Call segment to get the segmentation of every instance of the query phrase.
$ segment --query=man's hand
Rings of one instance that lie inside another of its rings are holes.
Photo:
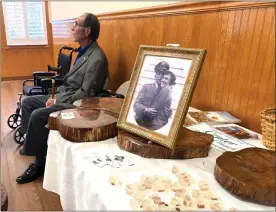
[[[144,114],[145,112],[145,115],[151,118],[154,118],[156,116],[157,112],[158,111],[154,108],[146,108]]]
[[[49,107],[55,104],[56,100],[55,98],[49,98],[46,103],[46,107]]]
[[[172,109],[166,108],[165,109],[165,113],[168,117],[169,119],[172,115]]]

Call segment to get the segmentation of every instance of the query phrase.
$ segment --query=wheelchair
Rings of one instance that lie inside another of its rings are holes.
[[[22,96],[44,95],[48,95],[52,90],[52,79],[55,79],[55,89],[61,85],[63,81],[62,80],[65,75],[69,72],[71,65],[73,52],[78,51],[72,47],[62,46],[59,51],[58,57],[57,68],[50,65],[47,66],[48,70],[47,72],[33,72],[33,79],[28,79],[23,82],[23,88],[22,92],[18,93],[19,99],[17,102],[17,106],[16,110],[14,114],[10,115],[7,121],[8,126],[12,129],[16,129],[13,135],[14,141],[19,144],[23,144],[25,139],[25,135],[22,135],[19,130],[21,123],[21,117],[20,113],[22,105]],[[28,84],[32,83],[32,85]]]

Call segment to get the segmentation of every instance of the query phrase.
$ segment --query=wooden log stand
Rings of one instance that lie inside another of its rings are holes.
[[[186,128],[182,127],[179,132],[178,140],[177,140],[175,149],[170,149],[143,138],[122,130],[119,130],[118,135],[118,144],[120,148],[127,151],[138,155],[147,158],[173,159],[184,159],[193,158],[204,157],[208,156],[209,149],[213,141],[213,136],[203,133],[192,131]]]
[[[216,161],[215,172],[214,174],[217,181],[226,189],[233,194],[239,197],[244,200],[264,205],[275,206],[275,152],[272,151],[253,147],[255,148],[247,148],[239,151],[233,152],[226,152],[219,156]]]
[[[87,98],[77,101],[76,103],[79,107],[56,112],[51,114],[48,121],[48,128],[51,130],[58,130],[62,137],[72,142],[93,142],[100,141],[117,136],[117,128],[116,126],[123,100],[119,98],[99,97],[93,97],[91,98]],[[72,112],[75,117],[72,119],[62,119],[61,113],[70,113]]]
[[[117,127],[116,127],[118,116],[119,114],[111,110],[105,109],[96,109],[78,108],[73,109],[69,109],[57,112],[50,115],[48,122],[48,128],[51,130],[58,130],[62,137],[72,142],[92,142],[101,141],[113,137],[117,136]],[[75,119],[62,119],[61,113],[70,113],[71,111],[74,115]]]

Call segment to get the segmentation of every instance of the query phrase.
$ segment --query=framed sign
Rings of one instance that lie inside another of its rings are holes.
[[[190,104],[192,97],[207,50],[197,49],[190,49],[175,47],[149,46],[142,45],[139,49],[138,53],[130,81],[130,85],[124,101],[118,121],[118,128],[119,128],[158,143],[169,148],[173,149],[176,144],[176,139],[178,134],[179,128],[183,126],[183,122]]]

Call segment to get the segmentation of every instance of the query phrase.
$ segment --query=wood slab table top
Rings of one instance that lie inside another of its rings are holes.
[[[225,152],[220,156],[216,159],[215,174],[215,178],[222,186],[233,194],[245,200],[265,205],[275,206],[275,152],[269,150],[258,148],[253,147],[244,149],[234,152]]]

